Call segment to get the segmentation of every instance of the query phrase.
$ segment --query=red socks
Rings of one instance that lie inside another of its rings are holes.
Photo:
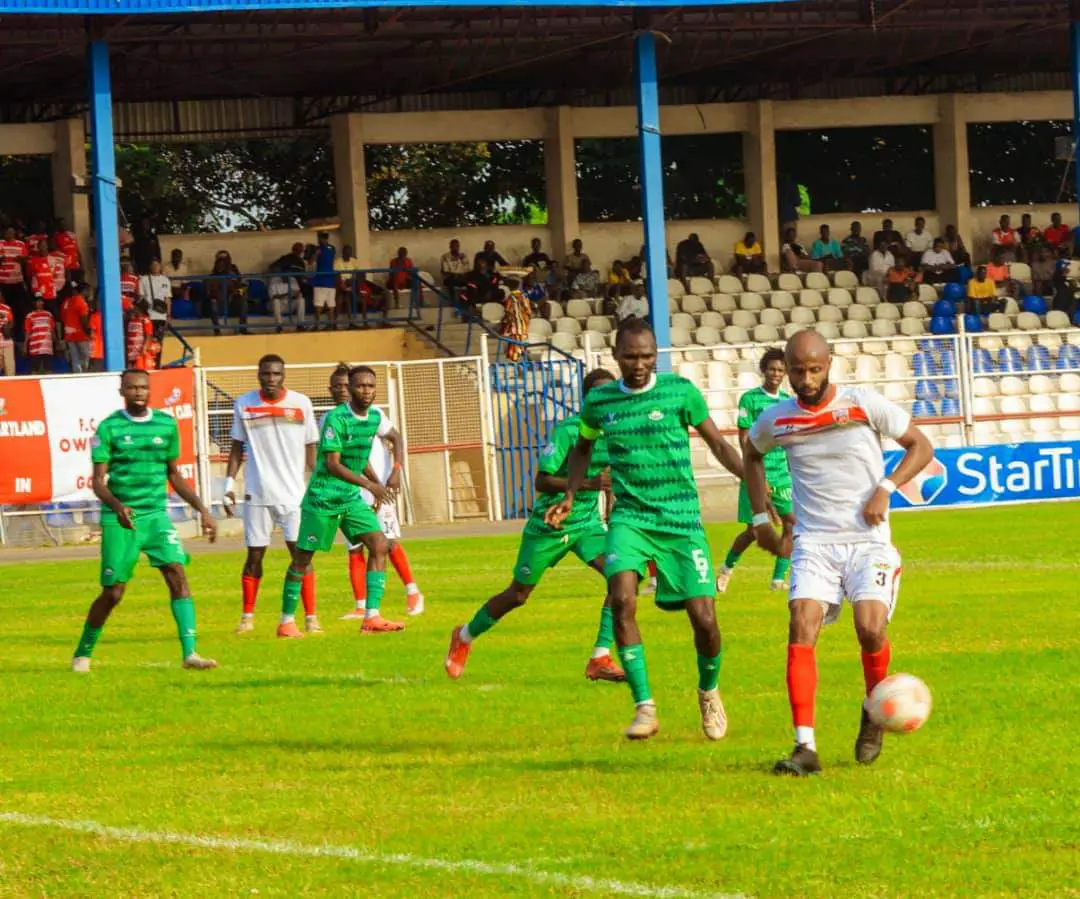
[[[306,616],[311,616],[315,615],[316,607],[316,575],[314,571],[308,571],[303,578],[301,588],[301,597]]]
[[[881,649],[875,653],[862,652],[861,656],[864,674],[866,692],[868,696],[876,685],[887,677],[891,656],[891,644],[886,640]]]
[[[366,602],[366,585],[367,561],[363,551],[349,552],[349,572],[354,598],[357,602]]]
[[[657,577],[657,569],[655,561],[647,561],[647,567],[648,573],[650,577],[655,578]]]
[[[261,578],[251,576],[243,575],[241,579],[242,585],[243,613],[247,615],[253,614],[255,609],[257,599],[257,595]]]
[[[406,552],[401,544],[396,544],[389,552],[389,559],[405,586],[414,583],[414,579]]]
[[[818,677],[816,665],[815,647],[797,644],[789,644],[787,659],[787,684],[794,726],[812,728],[814,724],[815,698]]]

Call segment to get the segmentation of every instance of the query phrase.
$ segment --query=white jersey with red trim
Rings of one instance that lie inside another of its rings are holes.
[[[892,543],[888,521],[871,528],[862,517],[862,510],[884,476],[882,438],[895,439],[903,435],[912,423],[910,414],[871,389],[860,387],[833,387],[832,396],[817,407],[807,407],[796,399],[781,402],[764,411],[750,430],[749,438],[762,456],[778,445],[786,451],[793,487],[793,502],[796,521],[794,534],[802,543],[846,543],[863,542]]]
[[[299,507],[306,488],[305,469],[306,445],[319,443],[319,432],[312,403],[306,395],[288,390],[276,401],[265,400],[260,390],[252,390],[238,397],[234,403],[231,439],[243,442],[246,448],[245,501],[251,505]]]
[[[381,437],[373,441],[368,463],[380,484],[386,485],[393,471],[393,456],[385,440]],[[366,490],[361,490],[361,494],[368,503],[374,504],[374,497]],[[385,419],[388,423],[390,419]]]

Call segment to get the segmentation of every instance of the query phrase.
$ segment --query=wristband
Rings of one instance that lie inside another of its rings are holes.
[[[401,463],[397,462],[393,462],[393,469],[396,470],[401,469],[402,467]]]
[[[897,484],[889,478],[883,478],[877,485],[879,489],[883,489],[891,495],[897,490]]]
[[[231,493],[235,494],[235,479],[232,477],[227,477],[225,480],[224,489],[224,493],[227,494]]]
[[[771,521],[770,515],[766,512],[761,512],[753,515],[751,523],[752,527],[756,528],[763,525],[769,525]]]

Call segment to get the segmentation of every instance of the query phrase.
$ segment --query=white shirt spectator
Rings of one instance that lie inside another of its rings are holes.
[[[915,253],[924,253],[933,247],[934,238],[925,227],[921,233],[911,230],[906,236],[905,243],[909,250]]]
[[[169,277],[164,274],[156,275],[143,275],[139,277],[138,293],[139,297],[147,302],[149,311],[149,317],[154,321],[168,321],[168,305],[172,295],[172,287]],[[166,309],[156,309],[154,300],[166,303]]]
[[[646,318],[649,313],[649,306],[646,297],[636,297],[629,295],[621,298],[618,303],[616,309],[616,316],[619,324],[631,317]]]
[[[923,253],[921,261],[921,264],[925,266],[938,267],[955,265],[955,262],[950,252],[946,249],[939,251],[935,251],[932,249]]]
[[[888,269],[895,265],[895,257],[890,251],[886,250],[884,254],[876,250],[870,254],[869,261],[869,271],[875,274],[879,274],[883,278]]]

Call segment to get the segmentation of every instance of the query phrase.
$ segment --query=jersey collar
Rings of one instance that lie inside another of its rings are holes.
[[[347,405],[350,412],[354,418],[360,421],[367,421],[373,408],[375,408],[374,404],[368,407],[368,410],[362,415],[356,412],[350,401],[343,405]]]
[[[150,420],[153,416],[153,410],[148,407],[144,416],[138,417],[132,415],[125,409],[121,410],[122,414],[132,422],[139,423],[144,423]]]
[[[262,402],[271,405],[276,405],[283,402],[288,394],[287,388],[283,388],[281,395],[277,400],[271,400],[265,396],[265,395],[260,387],[259,393],[259,397]]]
[[[619,388],[624,394],[633,395],[645,393],[649,391],[655,387],[657,380],[656,372],[653,372],[647,384],[639,388],[628,388],[622,379],[619,379],[618,384]]]
[[[809,405],[805,403],[800,399],[796,399],[799,407],[807,411],[813,412],[817,412],[821,411],[831,404],[836,397],[837,389],[835,384],[831,384],[827,390],[825,395],[820,403],[816,405]]]

